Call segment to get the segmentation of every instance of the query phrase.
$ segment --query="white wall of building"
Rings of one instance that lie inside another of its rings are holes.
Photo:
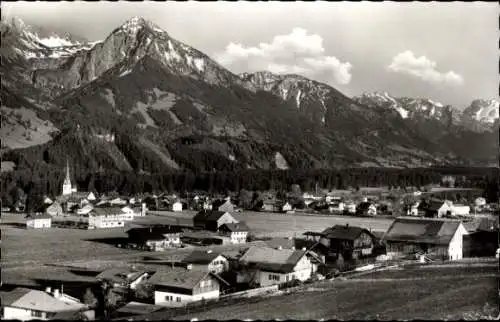
[[[89,229],[98,228],[105,228],[124,227],[125,222],[129,216],[125,215],[103,215],[97,216],[93,215],[89,215],[88,220]]]
[[[215,290],[208,292],[204,293],[195,295],[191,295],[181,294],[170,292],[156,291],[154,296],[155,300],[155,305],[160,305],[168,307],[179,307],[184,306],[189,303],[199,301],[219,298],[220,294],[220,290]]]
[[[463,236],[468,234],[465,228],[461,223],[458,228],[450,242],[450,243],[448,247],[448,256],[450,260],[458,260],[463,258]]]
[[[172,211],[177,212],[179,212],[183,210],[182,203],[178,202],[175,202],[172,206]]]
[[[39,219],[28,219],[26,223],[28,228],[32,228],[36,229],[41,228],[50,228],[51,226],[51,219],[49,218],[41,218]]]
[[[46,318],[46,314],[45,312],[41,312],[42,316],[38,317],[32,316],[32,310],[10,307],[7,306],[3,308],[3,314],[2,319],[5,320],[19,320],[23,321],[36,319],[45,320]]]
[[[235,244],[239,244],[246,243],[247,239],[248,232],[231,232],[231,243]]]

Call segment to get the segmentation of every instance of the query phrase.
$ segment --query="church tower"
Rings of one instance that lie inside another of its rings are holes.
[[[62,191],[62,195],[70,195],[73,191],[71,182],[70,178],[69,165],[69,161],[67,161],[66,172],[66,176],[63,185]]]

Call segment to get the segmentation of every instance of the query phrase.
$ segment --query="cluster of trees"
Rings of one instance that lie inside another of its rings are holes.
[[[317,187],[325,189],[355,189],[362,186],[416,187],[420,189],[427,185],[440,183],[444,174],[458,176],[459,180],[455,180],[455,186],[484,189],[486,198],[493,202],[497,202],[499,198],[499,190],[498,169],[464,169],[443,169],[437,168],[409,169],[355,168],[356,169],[328,170],[244,170],[230,172],[171,172],[152,174],[143,174],[131,172],[120,172],[116,171],[88,173],[84,170],[74,169],[74,182],[80,191],[95,191],[99,193],[114,191],[126,195],[147,192],[178,192],[205,191],[211,193],[225,193],[239,191],[243,189],[254,191],[274,190],[280,193],[288,192],[293,184],[297,184],[305,191],[312,191]],[[3,205],[10,205],[18,200],[23,195],[39,196],[43,195],[56,196],[60,194],[65,174],[64,169],[44,167],[28,170],[22,170],[2,173],[0,185]]]

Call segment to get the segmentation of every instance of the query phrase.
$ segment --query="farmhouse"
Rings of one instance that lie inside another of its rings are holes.
[[[220,285],[228,283],[215,274],[204,270],[175,267],[158,270],[149,280],[148,283],[154,285],[154,304],[169,307],[179,307],[184,306],[190,303],[205,300],[217,299],[220,295]]]
[[[81,303],[77,300],[68,296],[63,296],[57,289],[52,293],[50,289],[45,292],[39,290],[35,290],[24,288],[16,288],[10,292],[0,291],[2,311],[2,319],[9,320],[19,320],[23,321],[30,320],[69,319],[72,317],[76,320],[84,317],[88,320],[93,320],[95,315],[93,310],[89,309],[87,305]]]
[[[129,243],[135,245],[140,248],[147,249],[154,251],[160,251],[169,248],[181,247],[180,237],[181,229],[177,227],[173,226],[160,227],[158,226],[152,226],[154,227],[135,228],[129,229],[127,232],[129,240]]]
[[[177,212],[179,212],[183,210],[183,204],[179,201],[175,201],[177,202],[172,203],[172,211]]]
[[[455,260],[463,258],[463,237],[468,233],[461,221],[455,220],[436,219],[404,218],[399,217],[395,220],[386,233],[383,238],[387,248],[387,255],[398,257],[422,252],[427,254],[436,256],[444,259]]]
[[[198,228],[213,231],[217,231],[223,224],[232,223],[239,223],[229,212],[217,211],[202,211],[193,217],[193,222],[195,227]]]
[[[234,210],[234,206],[231,202],[230,196],[225,199],[225,201],[217,200],[212,203],[212,210],[215,210],[221,212],[233,212]]]
[[[46,214],[52,216],[62,216],[63,214],[63,209],[60,203],[56,201],[51,204],[44,203],[34,211],[38,215]]]
[[[51,222],[52,218],[50,215],[46,214],[36,215],[30,215],[32,214],[25,216],[26,220],[26,225],[27,229],[31,229],[50,228],[51,226]]]
[[[107,282],[114,288],[131,289],[135,289],[138,284],[146,280],[149,276],[148,272],[141,270],[137,270],[126,267],[124,268],[111,268],[104,271],[97,275],[96,279],[102,282]]]
[[[294,210],[294,208],[290,202],[286,202],[282,207],[281,211],[282,210],[284,212],[286,212]]]
[[[457,216],[469,215],[470,211],[470,206],[461,204],[453,204],[452,209],[452,215]]]
[[[243,222],[236,223],[226,223],[220,226],[219,231],[219,235],[229,237],[231,241],[231,243],[235,244],[239,244],[246,243],[248,234],[250,230],[248,226]]]
[[[341,201],[334,201],[329,203],[329,212],[343,212],[345,208],[345,204]]]
[[[261,286],[261,287],[290,282],[296,279],[303,281],[310,279],[313,273],[317,271],[317,265],[312,263],[310,259],[306,255],[308,251],[300,250],[294,250],[284,249],[280,250],[264,247],[258,247],[252,246],[243,254],[239,260],[241,267],[237,273],[237,283],[247,283]]]
[[[363,256],[371,255],[375,242],[375,238],[373,234],[367,230],[359,227],[344,225],[335,225],[334,227],[328,228],[323,231],[319,240],[319,243],[325,246],[327,255],[335,257],[341,254],[343,258],[357,258]]]
[[[356,204],[354,202],[350,201],[351,202],[346,202],[345,205],[345,210],[349,213],[353,214],[356,213]]]
[[[217,274],[220,274],[229,270],[229,264],[227,258],[220,254],[211,250],[204,251],[200,250],[195,250],[185,258],[182,262],[187,265],[192,265],[192,269],[199,269]]]
[[[452,216],[452,201],[440,201],[432,200],[428,202],[422,202],[419,206],[419,211],[422,211],[425,217],[432,218],[440,218],[444,216]]]
[[[356,213],[360,215],[371,216],[375,216],[377,213],[377,209],[375,205],[373,203],[369,202],[362,202],[357,206]]]
[[[125,221],[130,220],[130,215],[123,213],[122,209],[116,207],[102,208],[94,208],[88,215],[88,229],[103,228],[124,227]]]

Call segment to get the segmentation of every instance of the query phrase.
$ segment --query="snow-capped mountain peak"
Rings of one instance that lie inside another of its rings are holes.
[[[477,99],[472,102],[469,107],[464,110],[464,115],[482,123],[487,123],[491,124],[496,122],[499,118],[499,111],[500,105],[499,101],[492,99],[487,100],[481,99]]]

